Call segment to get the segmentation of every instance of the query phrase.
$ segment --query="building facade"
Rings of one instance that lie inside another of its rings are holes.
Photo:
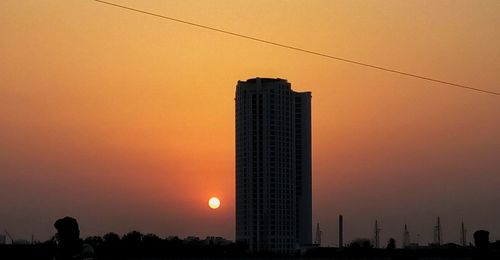
[[[294,92],[289,82],[283,79],[255,78],[244,81],[239,81],[236,88],[236,242],[245,244],[250,252],[267,251],[279,253],[293,253],[302,246],[310,245],[312,241],[312,199],[311,176],[311,92]]]

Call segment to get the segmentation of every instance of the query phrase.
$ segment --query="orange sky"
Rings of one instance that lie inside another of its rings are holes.
[[[460,222],[463,218],[471,232],[481,227],[490,230],[492,239],[500,239],[500,192],[500,101],[498,97],[422,81],[252,42],[114,8],[91,1],[28,1],[2,0],[0,6],[0,227],[26,239],[33,233],[42,240],[53,234],[52,222],[61,216],[72,215],[80,221],[84,235],[137,230],[163,235],[219,235],[234,239],[234,96],[236,81],[259,76],[287,78],[296,91],[313,91],[313,151],[314,221],[322,223],[325,245],[336,245],[336,216],[341,213],[345,216],[347,239],[370,236],[375,217],[381,222],[383,242],[391,236],[400,240],[404,223],[425,242],[430,241],[435,217],[441,215],[447,241],[458,242]],[[114,1],[120,4],[334,55],[500,92],[500,1],[225,1]],[[215,211],[208,208],[207,201],[212,195],[220,196],[223,206]]]

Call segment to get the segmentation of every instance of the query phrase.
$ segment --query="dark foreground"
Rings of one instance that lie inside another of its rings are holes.
[[[462,247],[450,248],[395,249],[391,250],[384,249],[362,248],[347,248],[343,249],[333,248],[315,248],[303,253],[302,255],[288,255],[288,256],[268,254],[250,254],[246,253],[240,248],[233,244],[227,245],[189,245],[185,244],[171,245],[155,245],[136,247],[132,245],[123,246],[117,245],[113,246],[109,245],[106,246],[102,245],[95,245],[95,259],[214,259],[331,259],[335,260],[374,259],[407,259],[411,260],[424,259],[431,259],[435,260],[444,259],[500,259],[500,250],[497,248],[490,248],[486,250],[479,250],[473,247],[463,248]],[[32,245],[0,245],[0,259],[53,259],[57,249],[55,245],[51,243],[41,243]]]

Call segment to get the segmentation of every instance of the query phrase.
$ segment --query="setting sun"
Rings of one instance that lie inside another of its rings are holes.
[[[215,209],[219,208],[220,206],[220,201],[217,197],[213,197],[209,199],[208,204],[210,208]]]

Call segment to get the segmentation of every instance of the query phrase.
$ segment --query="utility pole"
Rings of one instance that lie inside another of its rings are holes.
[[[376,221],[375,219],[374,234],[374,244],[375,248],[379,248],[380,246],[380,234],[381,228],[379,228],[378,223],[377,219]]]
[[[339,215],[339,248],[343,248],[343,216],[341,215]]]
[[[442,233],[441,228],[440,217],[438,217],[437,220],[437,224],[434,228],[434,243],[439,246],[440,246],[442,242]]]

